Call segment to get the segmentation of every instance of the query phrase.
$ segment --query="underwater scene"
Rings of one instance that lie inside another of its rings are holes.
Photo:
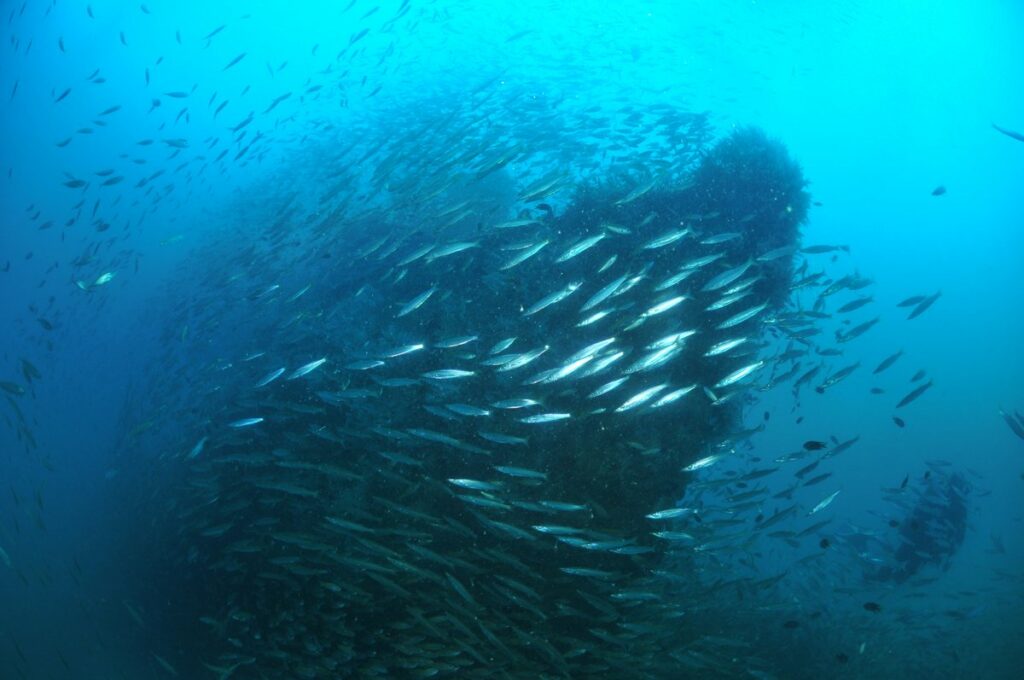
[[[1024,7],[1016,0],[667,1],[320,0],[307,2],[18,0],[2,3],[0,241],[0,680],[430,678],[1014,679],[1024,677]]]

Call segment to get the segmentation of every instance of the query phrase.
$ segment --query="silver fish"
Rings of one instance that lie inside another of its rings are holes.
[[[543,298],[522,313],[525,316],[530,316],[541,311],[546,308],[565,299],[575,292],[580,286],[582,282],[571,282],[566,287]]]
[[[272,371],[263,377],[256,385],[257,388],[266,386],[281,376],[285,372],[286,368],[282,367]]]
[[[476,372],[459,369],[441,369],[437,370],[431,371],[422,374],[422,377],[434,380],[440,380],[461,379],[475,375]]]
[[[318,368],[328,360],[324,357],[310,362],[296,369],[287,378],[287,380],[294,380],[310,373]]]
[[[403,306],[396,315],[396,319],[402,317],[414,311],[420,307],[438,290],[437,286],[433,286],[415,297]]]
[[[761,368],[765,365],[765,361],[757,361],[734,371],[722,379],[714,385],[714,389],[720,389],[726,387],[742,380]]]
[[[556,263],[563,263],[574,258],[593,247],[608,235],[604,232],[583,239],[579,241],[564,252],[556,259]]]
[[[624,412],[632,409],[645,403],[662,391],[668,386],[666,382],[659,385],[645,389],[631,397],[619,407],[614,410],[617,412]]]

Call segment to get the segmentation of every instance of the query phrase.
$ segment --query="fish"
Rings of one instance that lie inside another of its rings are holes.
[[[928,296],[922,295],[915,295],[905,299],[898,303],[897,302],[897,307],[904,307],[915,306],[922,302]]]
[[[762,303],[738,313],[715,326],[717,330],[723,330],[732,328],[754,318],[766,309],[769,303]]]
[[[933,386],[933,381],[929,380],[928,382],[921,385],[913,390],[905,396],[897,403],[896,408],[901,408],[909,404],[919,398],[922,394]]]
[[[250,417],[248,418],[240,419],[229,423],[229,427],[238,429],[252,426],[264,422],[264,418],[260,417]]]
[[[748,271],[754,263],[754,260],[749,260],[742,264],[727,270],[717,275],[708,281],[701,289],[702,292],[709,292],[716,291],[731,284]]]
[[[819,394],[823,394],[825,390],[837,384],[846,378],[859,368],[861,364],[859,361],[838,370],[832,374],[815,389]]]
[[[422,307],[429,298],[438,290],[437,286],[432,286],[416,296],[400,308],[399,312],[396,314],[396,318],[401,318]]]
[[[908,320],[913,319],[921,315],[937,301],[941,295],[941,291],[925,298],[918,303],[910,313],[907,318]]]
[[[686,466],[682,470],[685,472],[693,472],[710,467],[720,461],[724,456],[721,454],[713,454],[702,458]]]
[[[246,54],[247,53],[243,52],[238,55],[231,60],[221,71],[225,71],[229,69],[237,64],[245,58]]]
[[[530,316],[539,312],[554,304],[558,303],[573,294],[582,284],[582,282],[575,281],[568,283],[565,287],[546,296],[528,308],[523,312],[523,316]]]
[[[800,253],[811,254],[822,254],[839,251],[849,253],[850,249],[848,245],[814,245],[800,248]]]
[[[601,233],[582,239],[562,253],[555,261],[557,263],[564,263],[574,258],[593,247],[602,240],[607,237],[607,233],[601,231]]]
[[[839,494],[841,490],[837,490],[825,498],[817,504],[808,512],[808,516],[813,515],[829,506]]]
[[[550,243],[546,238],[529,247],[510,259],[499,268],[503,271],[507,271],[526,261],[538,253]]]
[[[838,308],[837,312],[843,314],[851,312],[856,310],[874,301],[873,297],[868,296],[868,297],[857,298],[846,304]]]
[[[643,245],[641,249],[648,250],[658,249],[669,245],[693,233],[689,228],[683,228],[670,231],[652,239]]]
[[[542,413],[524,417],[517,420],[522,423],[529,424],[540,424],[554,422],[567,419],[571,417],[571,414],[567,413]]]
[[[286,371],[286,367],[280,367],[270,372],[258,381],[255,386],[258,388],[266,386],[277,379]]]
[[[431,380],[445,380],[462,379],[474,376],[476,372],[462,369],[440,369],[436,370],[430,371],[421,374],[423,378]]]
[[[761,360],[737,369],[720,380],[714,386],[715,389],[720,389],[736,383],[742,380],[765,366],[765,362]]]
[[[1018,141],[1024,142],[1024,134],[1001,127],[992,122],[992,128],[1004,135]]]
[[[616,290],[622,286],[627,281],[628,275],[622,275],[597,291],[594,295],[589,298],[580,309],[580,312],[585,312],[600,304],[614,294]]]
[[[647,388],[637,393],[628,399],[615,409],[616,412],[623,412],[631,410],[645,403],[668,387],[667,383],[662,384]]]
[[[695,512],[692,508],[678,507],[666,509],[657,511],[647,514],[646,518],[653,520],[662,520],[673,519],[691,515]]]
[[[322,358],[312,361],[299,367],[289,374],[286,380],[294,380],[307,375],[321,366],[327,361],[326,357],[322,357]]]
[[[838,330],[835,333],[837,342],[844,343],[862,335],[869,330],[880,321],[880,317],[876,317],[858,325],[844,333]]]
[[[1016,434],[1019,438],[1024,439],[1024,418],[1021,418],[1019,414],[1017,415],[1010,414],[1000,408],[999,413],[1013,433]]]
[[[196,443],[186,456],[186,460],[190,460],[194,459],[200,455],[204,448],[206,443],[208,440],[208,436],[204,436]]]
[[[937,197],[945,194],[947,190],[944,186],[940,185],[932,190],[931,195]]]
[[[873,374],[879,374],[891,367],[897,360],[903,356],[903,351],[902,349],[887,357],[880,362],[878,366],[874,369]]]

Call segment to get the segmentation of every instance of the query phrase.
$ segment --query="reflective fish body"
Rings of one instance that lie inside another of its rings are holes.
[[[714,385],[714,389],[720,389],[729,386],[738,382],[764,367],[765,361],[757,361],[734,371],[720,380],[719,382]]]
[[[294,380],[307,375],[321,366],[328,360],[324,357],[310,362],[296,369],[287,378],[287,380]]]
[[[581,282],[572,282],[564,288],[549,295],[543,298],[523,312],[523,316],[530,316],[539,312],[554,304],[558,303],[571,295],[581,286]]]
[[[432,286],[432,287],[424,291],[402,306],[396,316],[398,318],[403,317],[420,308],[437,290],[437,286]]]
[[[256,383],[257,388],[265,386],[278,379],[286,371],[286,367],[281,367],[274,370],[267,374]]]
[[[593,247],[608,235],[604,232],[582,239],[564,252],[556,259],[556,263],[564,263],[574,258]]]
[[[631,410],[645,403],[665,389],[668,385],[665,383],[645,389],[631,397],[621,405],[614,410],[617,412],[623,412]]]
[[[260,417],[251,417],[234,421],[229,423],[229,427],[236,428],[236,429],[248,427],[258,424],[264,421],[264,418]]]

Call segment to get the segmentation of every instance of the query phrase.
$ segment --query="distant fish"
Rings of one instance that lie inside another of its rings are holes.
[[[940,196],[946,193],[947,189],[941,185],[933,189],[931,193],[932,196]]]
[[[1024,439],[1024,418],[1019,413],[1011,414],[999,408],[999,412],[1011,430],[1015,434],[1022,439]]]
[[[186,460],[191,460],[197,457],[203,450],[208,438],[209,437],[205,436],[198,441],[186,456]]]
[[[1024,134],[1011,130],[1003,128],[993,123],[992,122],[992,127],[999,132],[1015,140],[1024,142]]]
[[[245,57],[247,53],[243,52],[231,60],[222,70],[225,71],[237,64]]]
[[[252,417],[234,421],[229,423],[229,427],[236,428],[236,429],[248,427],[263,422],[265,418],[259,417]]]
[[[873,373],[878,374],[884,371],[893,365],[903,354],[903,350],[901,350],[886,358],[874,369]]]
[[[930,381],[918,387],[909,393],[897,404],[896,408],[900,408],[909,404],[918,398],[933,385],[933,381]]]
[[[941,295],[941,290],[933,295],[923,298],[915,307],[908,316],[908,320],[913,319],[920,315],[934,304],[934,302],[938,300]]]
[[[800,252],[807,254],[821,254],[838,251],[849,253],[850,249],[848,245],[815,245],[806,247],[800,249]]]

